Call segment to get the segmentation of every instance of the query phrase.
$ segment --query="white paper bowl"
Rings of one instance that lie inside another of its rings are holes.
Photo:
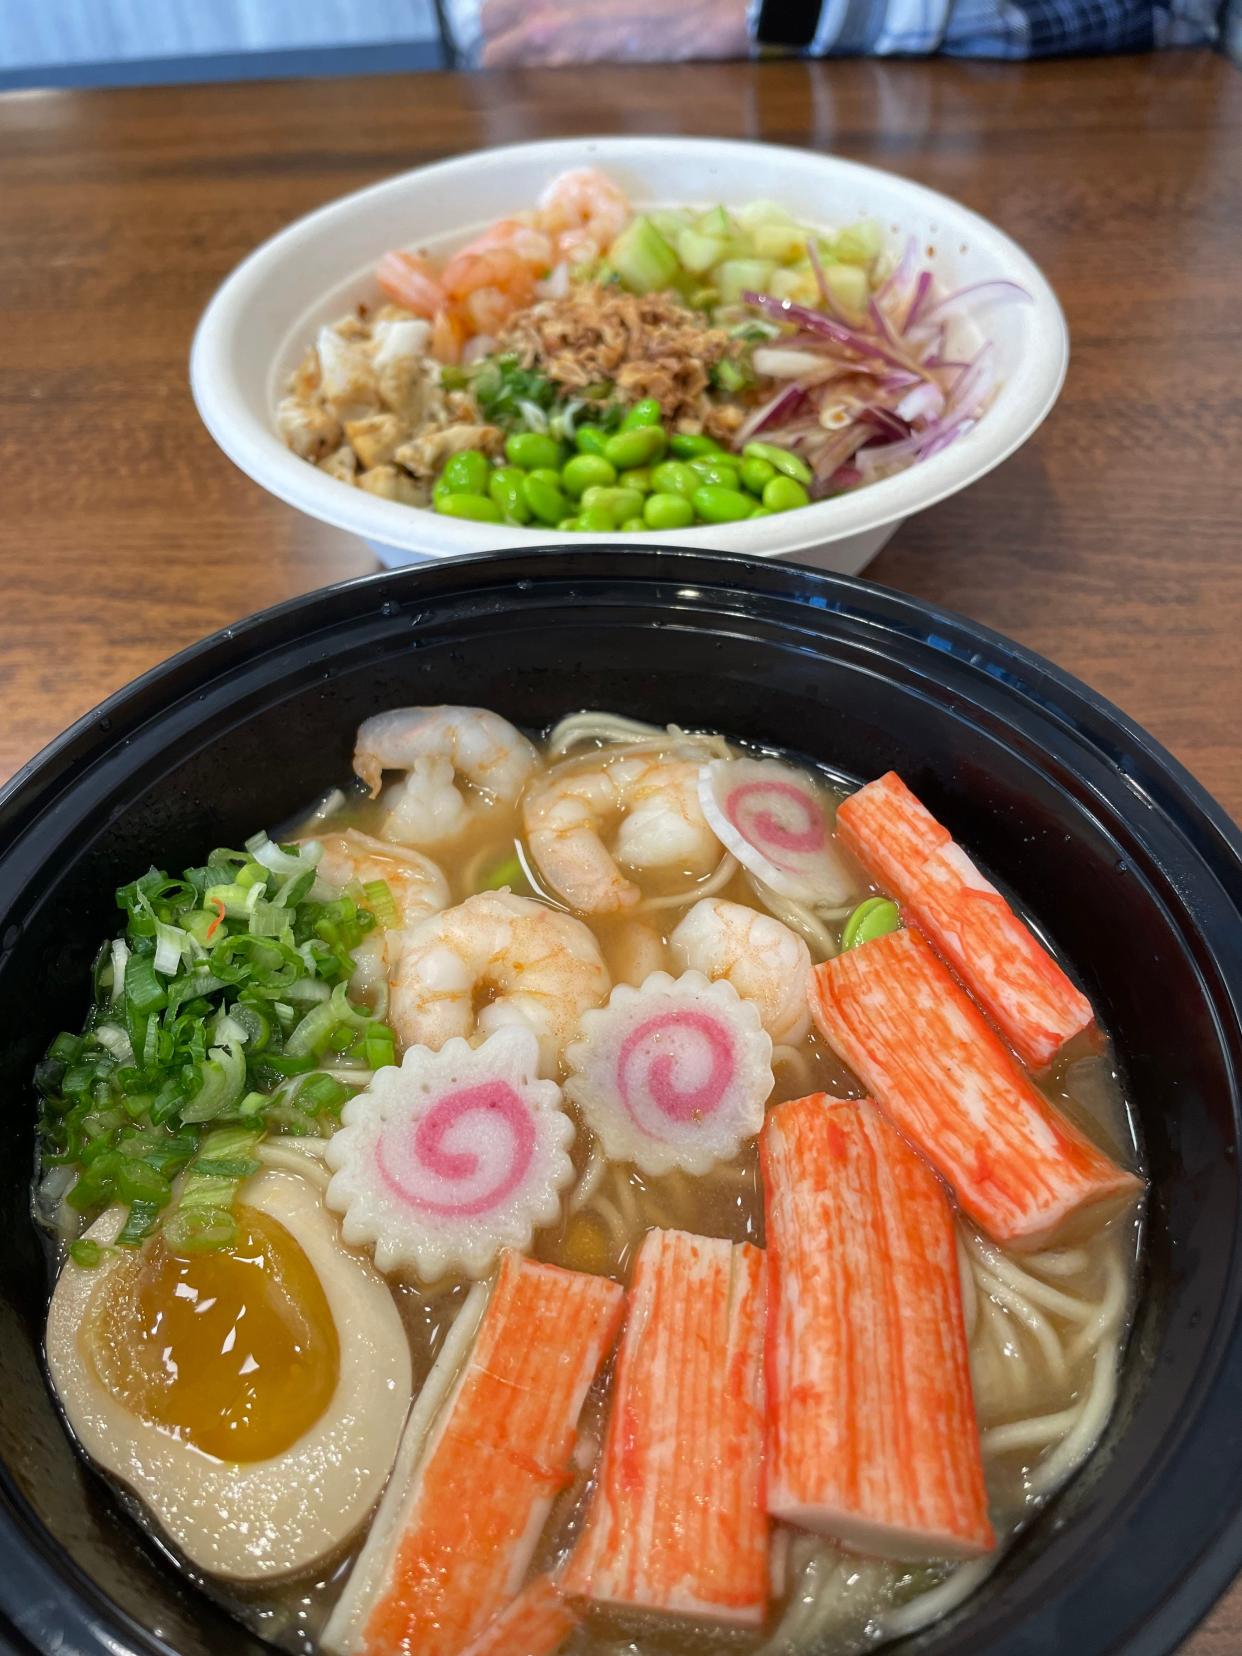
[[[330,204],[293,224],[255,251],[225,281],[205,311],[192,346],[190,372],[193,395],[206,426],[225,453],[258,484],[307,514],[366,538],[383,562],[394,565],[509,546],[534,548],[563,538],[557,531],[466,522],[376,498],[320,472],[291,453],[275,431],[273,412],[287,377],[322,324],[377,296],[373,267],[386,248],[418,245],[446,253],[493,220],[529,206],[553,175],[570,166],[595,163],[617,178],[636,204],[739,204],[759,198],[776,200],[801,220],[838,228],[864,217],[879,221],[898,249],[914,233],[940,282],[949,288],[996,277],[1016,281],[1031,295],[1032,303],[982,306],[971,321],[995,346],[1000,388],[977,426],[934,459],[840,497],[766,519],[664,532],[660,542],[709,546],[761,556],[790,557],[851,575],[865,566],[906,517],[973,483],[1018,448],[1041,423],[1058,395],[1068,360],[1068,333],[1057,299],[1034,262],[998,228],[950,199],[892,174],[830,156],[771,146],[700,139],[603,137],[540,142],[482,151],[405,174]],[[631,544],[637,538],[618,534],[593,539]]]

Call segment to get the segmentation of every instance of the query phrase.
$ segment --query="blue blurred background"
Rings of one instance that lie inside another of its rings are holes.
[[[59,85],[110,85],[398,71],[439,66],[443,61],[433,0],[238,0],[0,0],[0,88]]]

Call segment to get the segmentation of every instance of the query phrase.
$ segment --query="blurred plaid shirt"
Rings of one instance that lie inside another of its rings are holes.
[[[952,55],[1018,59],[1055,55],[1131,51],[1213,41],[1217,35],[1217,0],[1172,0],[1154,4],[1140,0],[824,0],[810,54],[918,55],[941,51]]]

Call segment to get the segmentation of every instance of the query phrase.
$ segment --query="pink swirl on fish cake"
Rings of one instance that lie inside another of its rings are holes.
[[[820,850],[826,842],[827,834],[819,804],[809,792],[793,783],[777,780],[742,782],[727,791],[723,801],[724,812],[737,831],[775,862],[794,872],[800,866],[799,857]],[[801,825],[792,824],[777,814],[778,803],[792,807],[792,816],[801,817]],[[791,859],[778,857],[779,852],[797,854]]]
[[[678,1009],[651,1018],[634,1030],[622,1044],[617,1063],[617,1085],[620,1096],[636,1122],[641,1119],[634,1094],[640,1087],[660,1112],[675,1124],[700,1120],[718,1109],[736,1072],[732,1041],[719,1019],[702,1012]],[[692,1031],[701,1049],[696,1054],[693,1042],[682,1042],[680,1050],[652,1054],[648,1048],[669,1034]],[[702,1057],[706,1047],[710,1072],[698,1086],[678,1086],[679,1072],[693,1069]],[[636,1078],[632,1072],[645,1060],[646,1074]]]
[[[606,1006],[583,1013],[580,1036],[565,1052],[571,1071],[564,1087],[610,1159],[633,1162],[641,1171],[657,1175],[674,1169],[697,1174],[734,1157],[761,1126],[765,1102],[772,1089],[771,1042],[755,1005],[742,999],[727,981],[712,982],[693,969],[676,979],[661,971],[650,974],[639,987],[617,985]]]
[[[506,1081],[494,1080],[444,1095],[416,1123],[411,1133],[403,1122],[396,1131],[383,1134],[376,1145],[376,1166],[389,1189],[407,1203],[430,1214],[474,1217],[500,1206],[525,1178],[534,1156],[535,1130],[530,1108]],[[464,1134],[469,1135],[468,1146],[452,1147]]]

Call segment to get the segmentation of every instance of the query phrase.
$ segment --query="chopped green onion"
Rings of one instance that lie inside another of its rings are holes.
[[[400,925],[400,915],[388,883],[382,879],[364,883],[362,889],[367,908],[375,917],[380,926],[386,929],[394,929]]]
[[[124,933],[101,948],[90,971],[93,1001],[82,1032],[58,1034],[35,1073],[41,1099],[40,1150],[44,1167],[68,1167],[73,1181],[63,1200],[88,1217],[117,1202],[129,1207],[119,1240],[135,1246],[159,1227],[190,1249],[224,1246],[236,1233],[231,1211],[240,1181],[257,1169],[254,1146],[267,1130],[326,1135],[334,1129],[342,1104],[373,1068],[395,1059],[393,1037],[381,1021],[387,997],[381,984],[376,1011],[354,1006],[348,997],[356,947],[396,903],[384,882],[328,902],[315,899],[318,846],[282,847],[261,836],[244,851],[219,850],[179,879],[153,868],[116,892]],[[370,1067],[354,1076],[312,1073],[333,1050],[355,1054]]]
[[[188,1210],[179,1209],[164,1225],[164,1236],[167,1244],[176,1254],[189,1255],[222,1250],[235,1240],[238,1228],[235,1218],[227,1208],[207,1206]]]
[[[318,1110],[335,1111],[354,1094],[354,1090],[329,1075],[321,1074],[309,1078],[297,1092],[297,1101],[300,1106],[309,1105]]]
[[[295,851],[274,843],[264,831],[247,840],[245,850],[264,868],[278,875],[299,875],[308,869],[313,870],[322,856],[322,845],[315,841],[307,842]]]
[[[167,992],[156,976],[152,956],[131,954],[125,967],[124,991],[127,1004],[133,1012],[142,1016],[162,1008],[167,1004]]]
[[[93,1268],[99,1264],[102,1252],[99,1243],[90,1238],[79,1238],[69,1245],[69,1254],[74,1263],[86,1268]]]
[[[382,1025],[373,1027],[367,1030],[364,1039],[364,1049],[367,1066],[373,1070],[395,1065],[396,1061],[394,1037],[390,1029]]]

